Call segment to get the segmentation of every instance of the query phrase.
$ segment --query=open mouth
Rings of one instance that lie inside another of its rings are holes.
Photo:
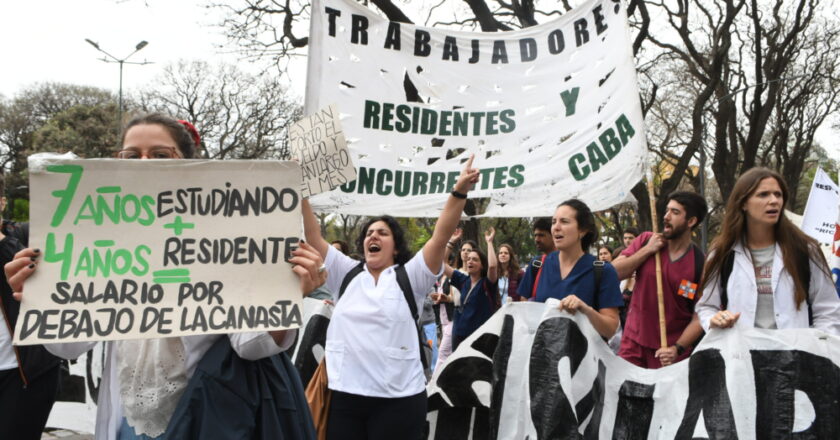
[[[776,209],[772,209],[766,211],[767,214],[773,216],[779,215],[779,213],[780,211]]]
[[[371,253],[379,253],[377,252],[381,251],[381,246],[377,244],[373,243],[375,244],[370,244],[368,247],[368,252]]]

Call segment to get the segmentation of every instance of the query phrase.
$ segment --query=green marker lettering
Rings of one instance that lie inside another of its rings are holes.
[[[44,261],[51,263],[61,262],[61,281],[67,281],[72,260],[74,240],[73,234],[68,234],[65,236],[63,250],[62,252],[57,252],[56,247],[56,238],[54,233],[50,232],[47,236],[46,248],[44,257]]]
[[[55,227],[60,225],[67,213],[71,204],[84,170],[82,166],[78,165],[51,165],[47,167],[47,171],[58,173],[69,173],[70,177],[64,190],[57,190],[52,192],[53,196],[61,200],[54,214],[50,226]]]

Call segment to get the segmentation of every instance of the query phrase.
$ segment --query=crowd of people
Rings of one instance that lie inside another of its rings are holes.
[[[468,338],[503,305],[526,301],[541,303],[553,298],[560,310],[583,314],[602,337],[613,344],[619,356],[642,368],[659,368],[686,359],[703,334],[713,328],[748,327],[779,329],[812,327],[840,335],[840,304],[827,264],[816,243],[783,216],[789,193],[783,177],[771,170],[757,167],[741,175],[728,199],[719,237],[714,239],[708,258],[691,236],[707,215],[706,201],[695,193],[680,191],[667,195],[661,234],[625,228],[620,249],[598,244],[599,230],[593,213],[584,202],[573,198],[558,204],[552,217],[535,219],[532,232],[537,254],[520,266],[516,249],[510,243],[495,244],[495,229],[483,230],[484,246],[465,238],[458,226],[469,192],[481,174],[469,158],[445,202],[431,237],[415,255],[410,252],[405,231],[392,216],[371,217],[362,227],[354,247],[342,241],[327,242],[307,200],[302,203],[305,240],[290,259],[301,285],[283,287],[330,301],[335,306],[327,332],[323,359],[330,396],[325,425],[316,428],[303,397],[303,383],[286,355],[298,331],[254,332],[109,342],[99,393],[95,436],[100,439],[245,438],[315,438],[317,432],[329,439],[422,438],[427,411],[426,380]],[[39,439],[57,394],[59,358],[74,359],[91,348],[91,343],[60,343],[29,347],[13,347],[11,341],[21,296],[45,294],[24,289],[26,279],[35,272],[42,258],[41,250],[29,248],[26,226],[4,221],[0,251],[6,269],[0,287],[5,325],[0,327],[0,438]],[[125,127],[119,159],[185,159],[195,157],[201,141],[193,125],[154,113],[134,119]],[[266,370],[284,378],[283,401],[292,403],[265,410],[206,390],[235,393],[236,383],[265,376]],[[660,259],[665,321],[664,342],[660,326],[656,256]],[[433,356],[427,360],[424,345],[431,345]]]

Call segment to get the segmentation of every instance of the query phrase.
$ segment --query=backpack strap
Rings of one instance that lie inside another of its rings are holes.
[[[726,310],[728,306],[728,281],[734,266],[734,251],[730,250],[723,260],[720,271],[720,310]]]
[[[424,334],[419,322],[419,315],[417,305],[413,296],[413,292],[407,272],[403,265],[398,265],[395,271],[397,282],[402,292],[407,303],[412,316],[413,321],[417,330],[419,343],[420,357],[424,370],[430,368],[429,361],[424,354],[423,347],[425,345],[425,339]],[[339,292],[339,300],[345,292],[351,281],[364,270],[364,262],[360,262],[349,271],[345,276],[342,282]]]
[[[419,315],[417,305],[414,297],[413,292],[407,272],[403,264],[399,264],[395,270],[397,282],[402,292],[407,303],[417,330],[419,341],[418,347],[420,354],[420,359],[424,370],[430,369],[430,361],[426,356],[424,352],[424,346],[428,346],[426,342],[425,335],[419,321]]]
[[[720,276],[721,288],[720,298],[721,302],[720,309],[725,310],[728,305],[728,294],[727,287],[728,281],[734,266],[734,251],[731,250],[724,259],[721,268]],[[805,286],[806,292],[806,301],[808,309],[808,314],[809,326],[813,326],[813,313],[812,306],[809,294],[811,273],[810,270],[810,259],[808,255],[803,258],[797,258],[798,268]]]
[[[809,293],[810,289],[811,274],[810,269],[810,256],[807,254],[796,259],[797,268],[804,285],[806,295],[805,299],[808,307],[808,314],[809,326],[813,326],[813,316],[812,305]]]
[[[405,267],[399,264],[395,270],[397,282],[407,302],[413,318],[415,321],[419,321],[418,307],[417,309],[416,301],[414,301],[413,292]]]
[[[537,264],[537,258],[532,261],[531,273],[532,275],[532,286],[531,299],[535,299],[536,295],[537,288],[540,278],[542,267],[547,256],[547,254],[543,254],[539,260],[539,264]]]
[[[699,285],[702,279],[703,271],[704,270],[705,256],[702,250],[696,244],[692,243],[691,247],[692,246],[694,254],[694,278],[693,282],[698,285]]]
[[[593,265],[594,287],[593,304],[592,306],[595,310],[599,310],[599,297],[601,282],[603,275],[605,266],[605,262],[597,259],[593,261]]]
[[[345,276],[342,281],[339,291],[339,300],[343,296],[350,282],[359,274],[364,270],[364,262],[360,262],[350,270]]]

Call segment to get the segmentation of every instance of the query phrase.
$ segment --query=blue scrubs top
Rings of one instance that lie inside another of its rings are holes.
[[[495,313],[494,299],[498,291],[497,283],[492,283],[486,278],[481,278],[470,294],[471,280],[469,276],[459,271],[454,271],[450,279],[451,285],[459,289],[461,293],[461,306],[456,309],[452,333],[457,336],[466,338],[470,335],[489,319]]]
[[[554,251],[546,256],[538,281],[535,301],[544,302],[549,298],[561,299],[571,294],[575,295],[590,306],[594,305],[594,272],[593,263],[597,259],[589,254],[585,254],[579,258],[572,270],[565,279],[560,276],[559,261],[559,251]],[[600,292],[598,292],[598,308],[624,307],[624,303],[621,295],[617,273],[613,266],[609,263],[605,263],[603,272],[600,282]],[[530,297],[532,289],[532,280],[530,276],[525,276],[520,282],[520,292],[524,293],[524,297]]]

